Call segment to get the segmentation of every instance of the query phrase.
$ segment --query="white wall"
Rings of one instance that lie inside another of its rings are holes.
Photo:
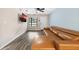
[[[48,15],[41,15],[39,16],[40,24],[40,29],[42,29],[46,27],[48,27]]]
[[[58,8],[54,10],[49,16],[49,22],[50,26],[56,25],[54,26],[60,26],[66,28],[75,30],[79,31],[79,8]]]
[[[4,47],[6,45],[12,41],[17,37],[25,32],[27,27],[27,23],[23,23],[19,22],[18,18],[18,14],[19,10],[15,8],[0,8],[0,48]],[[26,27],[25,28],[25,26],[26,26]]]

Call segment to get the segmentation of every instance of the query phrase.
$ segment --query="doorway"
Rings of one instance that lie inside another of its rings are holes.
[[[44,28],[49,26],[48,23],[48,15],[32,15],[30,16],[29,17],[29,18],[27,22],[27,26],[28,30],[43,30]]]
[[[34,15],[31,15],[28,20],[28,26],[27,24],[28,28],[27,26],[28,30],[40,30],[39,21],[39,20],[38,16]]]

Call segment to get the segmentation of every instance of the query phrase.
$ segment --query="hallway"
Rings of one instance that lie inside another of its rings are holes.
[[[9,44],[1,50],[31,50],[31,46],[33,38],[36,37],[40,37],[38,36],[43,35],[45,34],[41,31],[28,31],[22,35],[14,40],[13,42]]]

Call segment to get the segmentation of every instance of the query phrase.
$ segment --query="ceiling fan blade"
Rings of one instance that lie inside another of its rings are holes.
[[[44,12],[45,8],[36,8],[36,10],[41,11],[39,12]]]

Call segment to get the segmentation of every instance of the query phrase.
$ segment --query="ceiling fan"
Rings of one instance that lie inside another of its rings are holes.
[[[44,12],[45,10],[45,8],[36,8],[37,11]]]

